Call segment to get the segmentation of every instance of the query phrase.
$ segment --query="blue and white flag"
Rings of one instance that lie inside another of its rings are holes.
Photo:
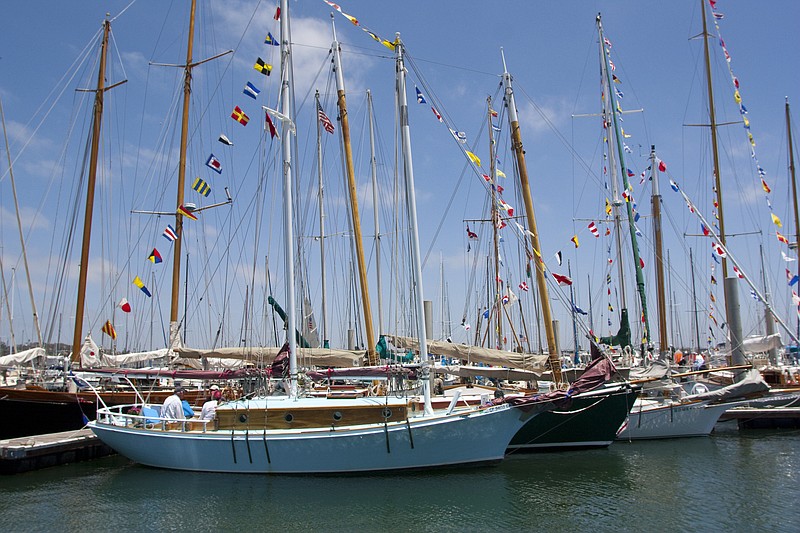
[[[417,97],[417,102],[420,104],[425,104],[426,100],[423,95],[419,88],[415,86],[416,93]]]
[[[243,90],[243,93],[248,96],[254,99],[256,99],[258,94],[260,93],[260,90],[255,87],[249,80]]]
[[[219,174],[222,174],[222,170],[221,163],[212,153],[206,161],[206,166],[207,166]]]

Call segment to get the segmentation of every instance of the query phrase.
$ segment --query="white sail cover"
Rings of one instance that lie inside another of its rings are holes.
[[[752,336],[744,339],[742,343],[744,353],[760,353],[767,352],[772,349],[778,349],[783,345],[780,333],[774,333],[774,334],[763,336]]]
[[[214,349],[197,349],[185,347],[176,347],[175,354],[182,359],[194,359],[209,358],[211,363],[212,358],[231,359],[238,359],[263,364],[271,364],[280,351],[281,347],[226,347]],[[298,348],[297,353],[298,360],[304,365],[322,367],[350,367],[363,365],[364,353],[359,351],[339,350],[324,348]]]
[[[472,363],[482,363],[497,366],[504,366],[541,373],[548,369],[547,362],[549,356],[542,354],[526,354],[439,341],[427,340],[429,353],[457,359]],[[416,338],[388,335],[386,337],[395,347],[419,351],[419,342]]]
[[[0,358],[0,366],[15,366],[24,365],[33,362],[36,358],[45,357],[46,354],[44,348],[37,347],[1,357]]]

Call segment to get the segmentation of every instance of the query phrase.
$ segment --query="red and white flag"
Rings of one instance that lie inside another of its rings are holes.
[[[588,226],[589,231],[597,238],[599,238],[599,231],[594,221],[591,221]]]

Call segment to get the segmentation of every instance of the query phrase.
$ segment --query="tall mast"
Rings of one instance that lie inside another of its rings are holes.
[[[540,260],[542,251],[540,243],[528,177],[525,156],[521,136],[521,131],[514,96],[511,77],[507,70],[503,54],[503,82],[512,142],[512,148],[515,152],[520,182],[520,186],[526,210],[529,235],[534,250],[538,289],[549,354],[549,362],[555,383],[562,383],[562,379],[559,354],[557,352],[555,334],[552,319],[549,296],[543,263]]]
[[[424,294],[422,280],[422,265],[418,229],[410,132],[406,91],[405,69],[403,56],[404,48],[398,32],[395,39],[396,62],[396,87],[399,110],[399,114],[404,176],[410,228],[413,275],[412,284],[414,288],[414,302],[417,322],[420,357],[423,363],[423,393],[425,414],[433,414],[430,396],[430,380],[424,378],[425,371],[429,362],[429,358],[425,328],[424,301]]]
[[[319,211],[319,231],[321,267],[322,317],[322,332],[323,346],[326,347],[329,345],[328,337],[329,333],[328,329],[327,310],[327,292],[325,256],[325,222],[324,199],[323,170],[323,163],[321,141],[321,133],[322,125],[320,120],[317,120],[317,147],[318,169],[318,189]],[[316,91],[315,97],[317,109],[320,109],[319,96],[319,91]]]
[[[719,231],[718,233],[721,244],[726,247],[726,239],[720,171],[718,146],[717,135],[717,127],[712,80],[709,46],[708,40],[711,36],[708,34],[707,27],[705,0],[700,0],[701,4],[705,64],[709,113],[713,162],[713,171],[715,182],[717,210],[719,225]],[[721,259],[723,279],[728,277],[727,259],[723,256]],[[728,299],[727,286],[723,283],[725,291],[725,298]]]
[[[178,322],[182,248],[183,236],[182,232],[183,222],[183,216],[179,212],[179,207],[183,205],[186,168],[186,156],[188,140],[189,114],[191,91],[192,69],[194,65],[192,61],[193,55],[193,40],[195,21],[196,0],[192,0],[191,5],[186,61],[184,68],[183,108],[179,156],[177,192],[175,223],[175,231],[179,238],[174,241],[173,270],[171,292],[170,325],[170,348],[179,339],[178,330]]]
[[[379,334],[383,332],[383,317],[381,264],[380,241],[380,229],[378,205],[377,163],[375,153],[374,124],[374,117],[371,91],[367,89],[367,99],[369,123],[370,149],[370,162],[373,196],[373,211],[375,234],[375,250],[377,285],[378,327]]]
[[[577,321],[577,315],[574,292],[574,287],[570,284],[570,295],[571,313],[573,332],[574,349],[573,362],[577,366],[580,362],[579,351],[579,345]],[[568,275],[571,279],[571,264],[568,259]]]
[[[605,42],[600,13],[596,19],[598,29],[599,43],[602,52],[603,78],[608,100],[611,105],[611,114],[615,144],[619,164],[618,168],[625,190],[629,190],[629,186],[620,129],[618,109],[615,92],[613,88],[613,82],[608,55],[605,51]],[[644,333],[641,344],[643,349],[645,343],[650,341],[650,335],[649,320],[644,282],[633,211],[631,201],[626,201],[629,231],[633,253],[637,291],[639,295],[643,319]],[[611,146],[608,151],[611,152]]]
[[[349,118],[347,110],[344,83],[341,60],[341,52],[339,44],[336,39],[335,26],[332,21],[334,39],[332,46],[334,57],[334,65],[337,88],[337,102],[339,110],[347,178],[353,228],[362,305],[367,341],[367,357],[370,365],[377,365],[379,361],[375,348],[376,344],[370,303],[366,263],[364,255],[362,235],[359,212],[355,175],[350,137]]]
[[[661,212],[661,197],[659,189],[657,164],[654,144],[651,148],[650,160],[652,184],[652,204],[655,253],[656,281],[659,330],[659,356],[664,357],[669,349],[667,337],[666,292],[665,288]]]
[[[295,281],[294,269],[295,245],[293,232],[292,155],[293,116],[291,106],[291,55],[288,0],[281,0],[281,13],[280,17],[281,35],[280,51],[281,55],[281,78],[280,101],[281,114],[287,119],[281,121],[282,127],[281,137],[282,143],[284,219],[286,297],[286,308],[287,339],[289,347],[290,381],[290,397],[297,398],[297,359]]]
[[[32,285],[28,263],[26,248],[23,233],[18,200],[12,162],[9,147],[2,102],[0,100],[0,117],[2,124],[9,167],[9,171],[18,229],[25,271],[28,285],[28,290],[32,308],[34,326],[37,336],[39,346],[42,347],[43,343],[40,326]]]
[[[695,283],[695,273],[693,259],[693,253],[691,248],[689,249],[690,255],[690,268],[692,283],[693,312],[694,318],[694,326],[696,338],[696,345],[698,353],[701,349],[700,340],[699,326],[699,322],[697,304],[696,286]]]
[[[88,267],[96,180],[97,174],[97,165],[105,88],[105,74],[110,23],[108,20],[104,20],[100,62],[95,95],[92,136],[90,154],[89,170],[81,255],[78,285],[78,290],[72,348],[72,362],[79,362],[83,335],[83,325],[86,287],[88,271]]]
[[[800,223],[800,216],[798,213],[798,202],[796,181],[794,160],[792,134],[789,103],[787,96],[785,104],[785,108],[788,146],[789,166],[792,188],[792,195],[794,211],[795,233],[795,249],[796,253],[800,252]],[[800,317],[797,317],[796,328],[797,336],[800,337]],[[798,276],[800,276],[800,261],[798,260],[797,271]]]
[[[496,343],[495,348],[499,349],[503,349],[503,340],[502,325],[503,321],[502,302],[502,298],[503,284],[500,271],[499,256],[499,240],[498,223],[500,219],[500,215],[497,205],[497,191],[495,185],[497,181],[496,170],[496,162],[494,146],[495,144],[493,133],[492,114],[492,106],[491,95],[487,99],[487,113],[489,144],[489,150],[491,186],[491,208],[490,208],[493,239],[493,258],[495,277],[495,288],[494,295],[496,318]]]

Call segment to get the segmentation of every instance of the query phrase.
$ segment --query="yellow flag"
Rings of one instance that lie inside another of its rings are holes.
[[[506,178],[506,174],[501,170],[497,169],[496,172],[497,177]]]
[[[736,90],[734,94],[734,98],[736,102],[737,103],[741,103],[742,100],[740,94],[738,90]]]
[[[579,247],[579,242],[578,237],[579,236],[575,235],[570,239],[572,241],[576,249],[577,248]]]
[[[466,153],[469,158],[476,166],[480,167],[481,165],[481,160],[473,153],[469,151],[466,151]]]
[[[610,215],[612,211],[612,207],[611,204],[607,198],[605,201],[605,211],[607,215]]]
[[[772,222],[777,226],[780,227],[782,227],[782,223],[780,219],[773,213],[771,213]]]

